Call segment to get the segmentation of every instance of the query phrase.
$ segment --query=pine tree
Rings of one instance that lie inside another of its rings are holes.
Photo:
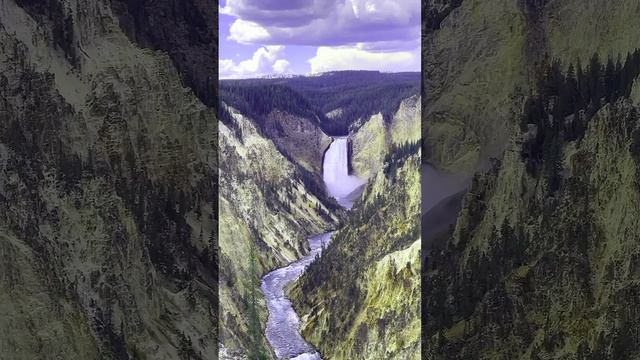
[[[262,342],[262,329],[260,321],[257,303],[257,298],[256,289],[259,285],[257,269],[256,247],[254,243],[251,243],[249,258],[250,264],[250,272],[248,281],[245,282],[245,300],[247,303],[248,327],[248,332],[251,342],[249,352],[249,359],[254,360],[263,360],[268,358]]]
[[[578,58],[576,68],[576,78],[581,101],[579,105],[580,108],[584,108],[588,100],[588,89],[587,82],[585,78],[585,74],[584,74],[580,58]]]
[[[615,84],[615,67],[611,58],[609,58],[606,66],[604,74],[605,96],[607,102],[612,103],[616,98],[616,94],[617,90]]]
[[[626,95],[622,86],[622,70],[623,66],[621,62],[620,56],[618,56],[615,67],[613,81],[613,86],[615,90],[615,99],[619,98],[621,96]]]
[[[601,102],[601,97],[603,96],[602,67],[599,57],[596,52],[591,58],[588,70],[589,82],[590,108],[594,111],[600,108]]]
[[[543,147],[543,155],[544,159],[543,170],[544,175],[547,181],[547,192],[552,193],[559,189],[561,181],[562,161],[562,151],[559,137],[557,133],[552,133],[545,136]]]
[[[564,115],[570,114],[574,112],[581,106],[580,95],[578,88],[578,83],[576,78],[575,71],[573,64],[571,64],[567,72],[566,81],[563,87],[563,92],[562,96],[566,99],[565,104]]]

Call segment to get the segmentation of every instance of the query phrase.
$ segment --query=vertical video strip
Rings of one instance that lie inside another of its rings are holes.
[[[215,184],[217,176],[217,5],[199,0],[126,1],[122,0],[50,1],[9,0],[0,2],[0,346],[0,359],[214,359],[218,352],[217,327],[217,193]]]
[[[637,262],[640,242],[640,140],[639,101],[640,47],[638,27],[630,24],[640,15],[638,3],[594,1],[426,1],[423,5],[423,205],[423,248],[426,258],[423,274],[423,358],[436,359],[640,359]]]
[[[420,287],[421,129],[420,56],[421,18],[419,1],[326,1],[269,2],[228,0],[220,3],[219,99],[220,219],[220,358],[227,359],[247,357],[251,359],[420,359]]]

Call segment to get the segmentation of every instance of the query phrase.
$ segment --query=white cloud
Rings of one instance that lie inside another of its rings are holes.
[[[290,73],[291,72],[290,63],[285,59],[279,59],[277,60],[276,60],[272,67],[275,73],[280,74]]]
[[[227,0],[225,5],[219,9],[220,13],[235,17],[230,26],[227,40],[245,44],[267,45],[274,44],[309,46],[318,47],[315,56],[308,61],[312,72],[355,69],[389,71],[418,71],[420,67],[420,40],[421,8],[419,0]],[[291,66],[287,60],[281,61],[273,60],[268,71],[260,70],[256,74],[290,72]],[[228,72],[221,70],[221,76],[248,77],[241,63],[220,64],[229,68]]]
[[[290,63],[285,59],[281,58],[284,51],[285,46],[264,46],[257,49],[254,53],[251,58],[238,62],[231,59],[223,59],[219,61],[219,75],[221,79],[245,78],[256,77],[274,73],[282,74],[290,72]]]
[[[368,50],[366,44],[359,44],[355,46],[325,47],[319,47],[314,57],[308,60],[311,66],[311,72],[314,73],[341,70],[376,70],[388,72],[415,71],[420,68],[420,55],[419,48],[411,50],[381,52]]]
[[[228,39],[244,44],[257,43],[267,40],[270,38],[268,31],[263,27],[253,22],[240,19],[236,19],[230,27]]]
[[[420,38],[421,10],[420,1],[416,0],[286,0],[228,0],[225,7],[220,8],[220,12],[237,18],[231,26],[229,39],[242,43],[328,46],[351,45],[359,42],[406,41]]]

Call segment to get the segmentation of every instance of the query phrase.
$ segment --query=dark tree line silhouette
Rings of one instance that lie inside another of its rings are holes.
[[[289,87],[277,84],[255,85],[242,85],[221,83],[220,90],[220,96],[223,101],[247,116],[251,117],[263,131],[266,123],[265,117],[274,110],[279,110],[303,117],[311,121],[320,126],[325,119],[324,114],[314,109],[304,97]],[[226,123],[229,119],[229,113],[221,107],[220,118]]]
[[[407,158],[412,155],[417,153],[421,146],[421,141],[416,141],[414,142],[406,142],[400,145],[392,144],[387,154],[385,155],[384,162],[386,165],[384,172],[387,177],[393,178],[397,169],[401,167],[404,163]]]
[[[298,77],[283,79],[261,79],[227,80],[220,83],[220,95],[223,101],[259,121],[273,109],[278,109],[308,118],[316,122],[325,133],[334,136],[347,135],[350,127],[359,119],[379,113],[388,121],[397,110],[401,101],[413,95],[419,94],[420,82],[419,73],[382,73],[375,71],[340,71],[312,77]],[[337,109],[341,110],[330,118],[325,114]]]
[[[539,67],[539,77],[537,81],[537,94],[529,97],[525,102],[524,113],[521,119],[521,130],[527,133],[522,148],[522,157],[526,161],[528,173],[537,175],[541,173],[547,179],[548,191],[556,191],[560,185],[561,157],[562,144],[569,141],[579,140],[583,137],[589,121],[605,103],[615,103],[620,97],[628,97],[631,93],[634,79],[640,74],[640,50],[627,54],[624,64],[619,57],[614,61],[611,57],[604,64],[597,53],[592,56],[585,68],[578,59],[575,65],[570,63],[565,73],[559,60],[549,61],[548,57]]]
[[[440,2],[444,5],[440,8],[429,1],[422,1],[422,8],[423,20],[422,25],[423,33],[429,33],[439,29],[442,22],[450,13],[462,4],[463,0],[445,0]]]

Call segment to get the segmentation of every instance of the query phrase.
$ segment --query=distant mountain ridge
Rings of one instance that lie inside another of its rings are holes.
[[[401,101],[420,92],[420,72],[385,73],[374,71],[336,71],[314,76],[299,76],[280,78],[245,79],[237,80],[221,80],[220,85],[220,94],[221,100],[240,110],[260,108],[266,111],[277,109],[297,115],[305,114],[317,119],[322,130],[329,135],[344,135],[357,129],[356,121],[381,112],[386,121],[398,110]],[[260,105],[265,94],[272,94],[264,107]],[[336,116],[328,117],[326,114],[339,109]],[[277,98],[278,103],[272,102]]]

